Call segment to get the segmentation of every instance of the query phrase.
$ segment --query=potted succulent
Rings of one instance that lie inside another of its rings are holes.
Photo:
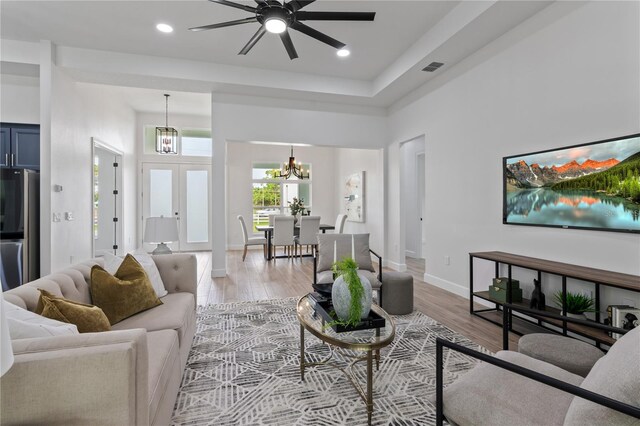
[[[332,287],[332,304],[338,319],[337,323],[354,326],[358,324],[361,319],[368,317],[371,308],[372,298],[372,290],[371,285],[367,278],[358,273],[358,266],[354,259],[350,258],[344,258],[343,260],[334,262],[333,266],[334,276],[337,276]]]
[[[566,308],[566,315],[572,318],[583,319],[585,318],[584,312],[595,312],[593,299],[583,294],[567,292],[566,295],[566,306],[563,302],[563,296],[562,291],[559,291],[554,294],[554,298],[556,305],[562,309],[564,304]]]

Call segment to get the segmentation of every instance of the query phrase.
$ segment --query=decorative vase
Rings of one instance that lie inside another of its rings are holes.
[[[294,226],[297,225],[299,219],[299,215],[298,214],[294,214],[296,215],[293,215],[294,219]]]
[[[349,314],[351,303],[351,295],[348,284],[341,274],[334,282],[332,288],[332,304],[338,318],[343,321],[347,321],[349,318]],[[362,311],[361,318],[365,318],[368,317],[371,308],[372,300],[372,288],[368,279],[363,274],[357,273],[364,290],[364,294],[361,300]]]
[[[568,312],[566,314],[567,317],[575,319],[586,319],[586,316],[583,314],[585,313],[576,314]]]

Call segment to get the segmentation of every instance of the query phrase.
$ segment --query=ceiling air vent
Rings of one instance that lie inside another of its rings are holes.
[[[445,64],[438,62],[433,62],[431,63],[423,69],[423,71],[428,72],[433,72],[437,70],[439,68]]]

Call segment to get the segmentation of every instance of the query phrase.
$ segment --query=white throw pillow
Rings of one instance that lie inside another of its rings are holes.
[[[5,314],[10,336],[12,340],[32,338],[79,334],[76,325],[47,318],[12,304],[3,300],[3,310]]]
[[[103,257],[105,264],[104,268],[109,274],[114,275],[124,259],[123,257],[117,256],[110,253],[105,253]]]
[[[145,251],[141,247],[132,253],[132,254],[145,270],[158,297],[163,297],[168,294],[167,290],[166,290],[158,269],[152,257]]]
[[[141,248],[139,248],[130,254],[134,256],[134,257],[141,265],[145,271],[158,297],[163,297],[168,294],[167,290],[165,288],[158,269],[152,257],[145,251]],[[111,274],[114,275],[124,259],[123,257],[116,256],[109,253],[104,254],[105,265],[104,269]]]

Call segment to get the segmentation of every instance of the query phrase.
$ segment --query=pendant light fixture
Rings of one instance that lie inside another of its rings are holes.
[[[169,94],[164,94],[166,102],[165,115],[165,127],[156,127],[156,152],[163,154],[177,154],[177,145],[178,131],[175,129],[168,126],[168,104]]]
[[[310,174],[308,168],[305,173],[305,171],[302,167],[301,163],[299,161],[296,166],[295,158],[293,154],[293,146],[291,146],[291,152],[288,163],[283,163],[283,167],[280,171],[279,177],[282,178],[289,179],[292,174],[299,179],[310,179]]]

